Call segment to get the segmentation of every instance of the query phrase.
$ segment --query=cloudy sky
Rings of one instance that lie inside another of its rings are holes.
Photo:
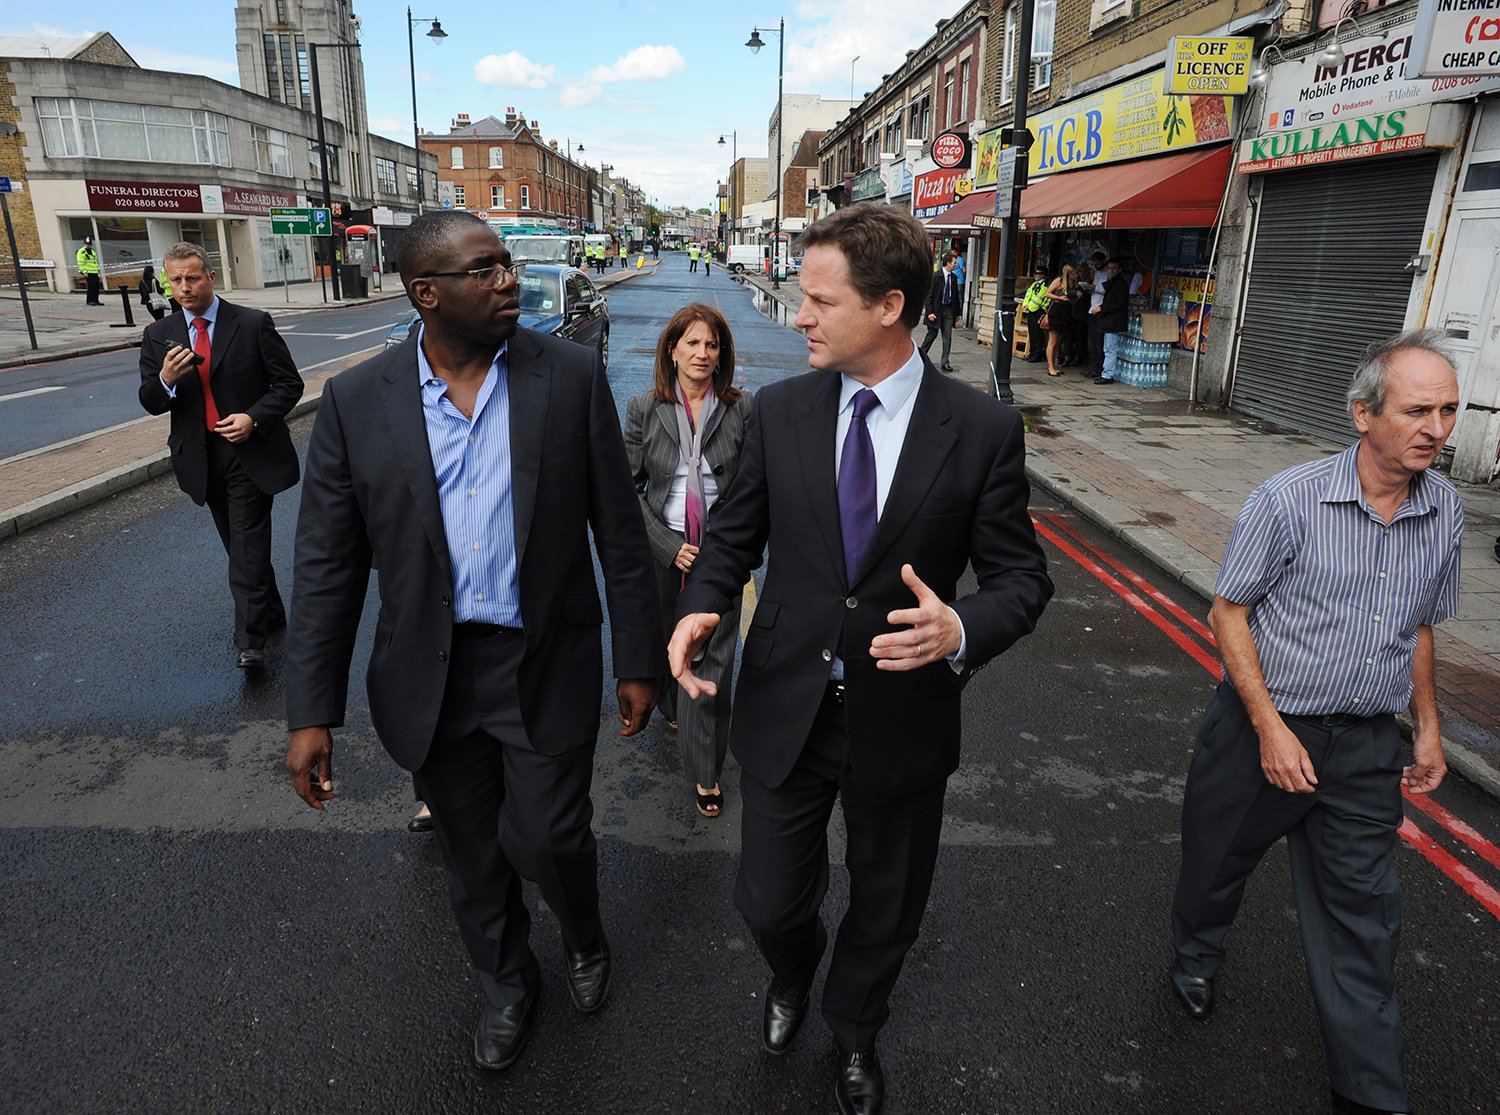
[[[847,100],[852,84],[859,97],[932,33],[935,23],[961,8],[963,0],[806,0],[778,8],[723,0],[579,0],[566,4],[422,0],[412,14],[439,18],[449,37],[439,45],[424,36],[426,25],[417,24],[415,41],[418,118],[423,129],[446,131],[455,114],[502,116],[510,105],[537,121],[545,137],[585,146],[584,162],[607,162],[669,204],[709,205],[728,170],[733,131],[741,157],[767,154],[767,125],[775,100],[777,70],[776,35],[761,34],[768,46],[755,55],[744,46],[753,26],[773,28],[786,18],[786,91]],[[143,67],[200,73],[237,86],[233,7],[229,0],[210,0],[190,15],[185,10],[145,21],[140,8],[80,0],[21,0],[0,17],[0,34],[80,34],[109,30]],[[411,112],[405,5],[379,0],[354,0],[360,19],[372,131],[410,143]],[[549,22],[548,11],[555,11],[565,22]],[[523,19],[503,14],[520,9]]]

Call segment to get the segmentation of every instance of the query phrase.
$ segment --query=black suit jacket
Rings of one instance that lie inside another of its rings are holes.
[[[956,768],[960,752],[960,691],[974,672],[1032,629],[1053,590],[1029,517],[1021,418],[1013,409],[943,376],[927,360],[891,489],[863,566],[851,581],[845,573],[835,478],[835,445],[840,376],[821,370],[766,387],[755,396],[738,476],[679,597],[679,613],[724,612],[769,544],[772,557],[744,645],[730,743],[742,765],[768,786],[780,786],[802,751],[842,637],[850,762],[862,793],[884,801],[938,783]],[[958,613],[968,638],[963,672],[942,661],[911,672],[878,671],[867,650],[874,635],[895,629],[885,619],[891,610],[915,607],[915,598],[899,576],[902,563],[911,563],[919,577]],[[956,600],[958,579],[971,564],[978,581],[977,592]]]
[[[209,373],[214,398],[219,414],[248,413],[257,425],[248,438],[233,447],[238,460],[257,487],[268,495],[283,491],[298,483],[299,461],[284,419],[301,397],[304,385],[288,349],[268,314],[256,309],[232,305],[220,298],[213,336]],[[168,443],[178,486],[200,506],[206,501],[208,480],[207,443],[209,437],[199,376],[189,373],[178,381],[174,398],[159,380],[163,359],[171,343],[191,348],[187,318],[179,310],[144,328],[139,360],[141,383],[138,394],[141,404],[150,414],[172,413]]]
[[[941,268],[935,273],[925,308],[924,314],[941,315],[945,273]],[[963,293],[963,284],[959,281],[956,271],[952,273],[953,285],[952,301],[949,309],[956,317],[960,315]]]
[[[286,652],[288,727],[339,726],[344,720],[351,656],[372,566],[377,569],[380,605],[367,682],[372,721],[387,751],[407,770],[420,768],[430,748],[446,685],[454,622],[451,567],[420,395],[416,332],[408,342],[330,380],[324,390],[308,451],[295,551],[294,593]],[[602,689],[601,610],[589,540],[591,529],[604,573],[617,678],[655,678],[666,672],[654,575],[613,400],[597,353],[582,346],[521,329],[509,342],[508,359],[513,509],[525,651],[519,674],[519,700],[530,743],[549,754],[592,742],[599,731]]]

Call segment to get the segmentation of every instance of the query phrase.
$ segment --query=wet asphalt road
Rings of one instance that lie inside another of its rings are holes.
[[[656,722],[641,738],[619,741],[603,711],[595,788],[604,908],[618,966],[610,1006],[585,1019],[567,1002],[554,919],[541,907],[532,937],[545,969],[537,1029],[520,1063],[500,1076],[473,1067],[469,1039],[481,999],[448,913],[442,867],[431,839],[405,833],[411,785],[373,739],[360,680],[372,623],[362,632],[348,724],[336,737],[337,802],[320,816],[294,798],[281,766],[284,743],[279,666],[253,681],[233,669],[224,561],[208,517],[163,479],[0,545],[0,711],[8,726],[0,756],[0,1103],[9,1111],[818,1112],[832,1110],[829,1033],[816,1014],[785,1059],[763,1055],[756,1037],[765,971],[730,902],[737,844],[737,767],[726,771],[727,816],[711,823],[694,813],[671,739]],[[1296,931],[1284,852],[1274,849],[1249,889],[1212,1022],[1192,1025],[1167,998],[1167,908],[1177,860],[1177,812],[1193,727],[1213,685],[1208,673],[1119,597],[1049,543],[1058,592],[1037,633],[978,676],[967,692],[965,762],[950,784],[944,844],[924,932],[909,957],[881,1044],[893,1112],[1281,1113],[1322,1110],[1327,1084]],[[1401,969],[1412,1093],[1426,1112],[1500,1111],[1500,924],[1403,844],[1406,918]],[[765,321],[719,269],[706,281],[668,255],[661,273],[610,292],[617,401],[646,386],[655,334],[676,306],[701,295],[726,309],[752,387],[802,366],[797,336]],[[1500,839],[1500,811],[1455,779],[1442,800],[1492,840]],[[277,501],[277,565],[288,577],[295,499]],[[1064,513],[1037,499],[1037,512],[1117,553]],[[838,916],[847,892],[836,870],[826,909]],[[1199,615],[1203,605],[1154,575],[1151,580]]]
[[[138,347],[40,364],[0,368],[0,459],[144,417],[137,395],[139,386]],[[269,311],[304,374],[326,361],[378,345],[395,322],[405,316],[407,302],[400,300],[328,310],[283,310],[273,305]],[[139,329],[131,337],[138,342]]]

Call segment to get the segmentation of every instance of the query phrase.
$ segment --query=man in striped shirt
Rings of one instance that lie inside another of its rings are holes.
[[[1347,395],[1359,442],[1333,457],[1291,468],[1266,482],[1246,499],[1230,539],[1210,616],[1226,674],[1200,725],[1186,786],[1182,822],[1182,865],[1173,905],[1174,993],[1188,1015],[1205,1020],[1214,1006],[1214,981],[1248,876],[1273,842],[1287,838],[1306,965],[1321,1024],[1336,1112],[1405,1111],[1409,1107],[1402,1069],[1402,1025],[1395,985],[1395,959],[1401,919],[1394,851],[1402,817],[1401,788],[1421,794],[1437,788],[1446,772],[1437,715],[1432,626],[1456,614],[1464,508],[1450,482],[1430,470],[1453,428],[1460,391],[1440,330],[1415,330],[1372,347],[1353,379]],[[1395,712],[1412,711],[1414,762],[1403,767]]]

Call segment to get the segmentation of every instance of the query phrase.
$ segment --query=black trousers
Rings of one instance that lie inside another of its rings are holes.
[[[742,850],[734,901],[773,972],[786,979],[812,980],[828,941],[820,910],[829,882],[827,827],[836,797],[841,801],[847,832],[846,866],[849,872],[850,906],[838,929],[823,994],[822,1013],[836,1039],[848,1050],[870,1049],[889,1015],[888,1000],[910,947],[916,940],[931,888],[938,849],[946,784],[940,784],[891,801],[872,802],[861,794],[849,768],[843,706],[829,696],[822,704],[798,763],[782,785],[769,788],[747,772],[743,773]]]
[[[923,354],[927,354],[940,331],[943,339],[941,362],[942,367],[948,367],[950,360],[951,343],[957,307],[951,303],[940,306],[936,323],[929,320],[925,337],[919,348]]]
[[[1090,374],[1097,377],[1102,374],[1105,355],[1102,325],[1098,314],[1090,314],[1087,319],[1087,329],[1089,356],[1088,367]]]
[[[1282,717],[1309,753],[1319,780],[1315,794],[1293,794],[1270,785],[1260,767],[1259,740],[1236,692],[1227,683],[1220,686],[1201,723],[1186,785],[1182,818],[1182,864],[1172,911],[1173,939],[1179,962],[1188,974],[1212,978],[1224,958],[1223,943],[1239,907],[1249,875],[1272,844],[1286,836],[1307,973],[1320,1020],[1331,1086],[1345,1097],[1386,1111],[1409,1108],[1402,1067],[1403,1031],[1395,979],[1397,947],[1401,926],[1401,894],[1394,853],[1402,818],[1400,738],[1393,718],[1385,715],[1332,725],[1313,718]]]
[[[565,947],[579,952],[595,945],[600,932],[596,841],[591,829],[594,740],[557,755],[539,753],[526,736],[519,705],[517,679],[525,638],[519,630],[465,638],[461,627],[455,630],[447,685],[432,748],[414,778],[418,794],[433,812],[435,835],[448,872],[450,901],[462,939],[490,1003],[499,1008],[524,997],[528,970],[537,964],[528,942],[531,917],[522,898],[522,878],[533,881],[560,922]]]
[[[240,649],[262,649],[270,633],[286,624],[285,608],[277,586],[272,559],[272,518],[273,496],[260,490],[241,466],[232,446],[219,435],[208,435],[209,480],[206,501],[229,559],[228,579],[235,610],[235,642]]]
[[[85,275],[86,287],[86,304],[95,305],[101,305],[100,295],[102,287],[99,275],[95,274]]]

